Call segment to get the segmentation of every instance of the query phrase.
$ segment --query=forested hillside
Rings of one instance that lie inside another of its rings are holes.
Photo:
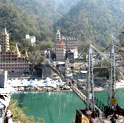
[[[24,37],[26,33],[28,33],[32,35],[35,35],[39,41],[45,41],[54,40],[55,34],[53,31],[53,24],[57,22],[57,20],[61,18],[62,11],[64,10],[63,14],[64,13],[67,13],[73,4],[66,8],[64,8],[65,6],[67,5],[61,3],[64,3],[62,2],[66,0],[62,0],[58,1],[56,0],[0,0],[0,30],[4,28],[5,27],[7,27],[8,30],[11,35],[11,40],[20,42]],[[63,9],[62,7],[61,9],[61,4],[63,4],[62,5]],[[75,2],[77,1],[79,0],[75,0]],[[60,12],[61,14],[58,13]]]
[[[61,13],[63,15],[68,13],[72,6],[73,8],[74,4],[75,6],[77,2],[81,0],[72,0],[74,1],[70,0],[12,0],[10,1],[16,4],[14,5],[16,5],[22,9],[26,12],[30,14],[32,14],[39,18],[43,17],[42,18],[42,19],[47,18],[52,22],[53,21],[55,22],[56,21],[61,17]]]
[[[55,29],[60,28],[64,35],[71,35],[75,36],[81,40],[82,41],[86,42],[90,42],[91,41],[101,45],[104,46],[108,45],[112,40],[112,37],[116,37],[121,29],[124,23],[124,1],[122,0],[81,0],[77,5],[73,7],[67,15],[63,18],[59,20],[57,24],[55,24]]]
[[[5,27],[8,27],[6,28],[10,30],[8,31],[12,34],[11,37],[12,40],[20,39],[26,31],[27,29],[27,23],[29,23],[32,27],[33,25],[32,21],[30,18],[29,20],[27,16],[26,18],[26,15],[17,8],[11,4],[6,0],[1,0],[0,3],[0,27],[1,29]]]
[[[13,41],[17,41],[19,42],[23,37],[24,39],[25,34],[28,33],[35,35],[40,39],[43,40],[41,39],[45,40],[46,38],[46,34],[44,30],[46,29],[46,27],[42,27],[41,24],[40,26],[34,16],[26,13],[21,9],[16,6],[11,2],[7,0],[1,0],[0,3],[0,27],[1,29],[5,27],[6,27],[11,35],[11,40]],[[47,35],[50,32],[48,28]]]
[[[77,4],[80,0],[55,0],[56,2],[56,8],[57,12],[58,12],[63,15],[67,14],[71,8]],[[52,1],[53,1],[54,0],[52,0]]]
[[[26,33],[28,33],[32,35],[35,35],[39,41],[54,41],[55,35],[56,30],[59,29],[62,31],[62,34],[77,37],[80,41],[84,42],[88,42],[91,41],[105,47],[107,45],[112,41],[112,37],[117,37],[118,33],[121,29],[123,25],[124,21],[124,1],[122,0],[67,0],[0,0],[0,29],[7,27],[7,28],[11,35],[11,40],[20,42],[24,37]]]

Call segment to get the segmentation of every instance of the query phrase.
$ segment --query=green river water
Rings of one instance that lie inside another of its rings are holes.
[[[12,98],[18,100],[19,104],[19,107],[24,108],[26,108],[26,110],[24,110],[25,113],[30,116],[34,116],[37,121],[38,116],[39,117],[42,117],[45,121],[45,123],[72,123],[72,121],[74,121],[76,109],[83,108],[85,107],[85,105],[75,93],[71,92],[54,92],[50,93],[20,93],[14,94],[13,93]],[[124,107],[124,89],[121,89],[116,92],[116,96],[118,101],[118,104]],[[105,91],[97,93],[94,94],[101,100],[105,104],[107,104],[107,92]]]

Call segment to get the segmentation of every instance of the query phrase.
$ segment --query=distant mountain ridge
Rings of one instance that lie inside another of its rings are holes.
[[[1,0],[0,3],[0,29],[4,28],[6,26],[8,30],[11,34],[11,40],[14,41],[20,41],[24,38],[26,33],[28,33],[36,36],[38,40],[43,41],[55,40],[54,39],[55,35],[52,25],[58,21],[61,17],[61,16],[63,9],[65,13],[64,14],[68,12],[71,7],[72,6],[66,8],[61,8],[61,5],[65,7],[66,6],[64,2],[67,0],[59,0],[61,1],[53,0]],[[75,2],[75,4],[78,0],[74,0]],[[74,4],[74,3],[72,4],[73,6]],[[70,1],[72,0],[68,0]]]
[[[60,28],[63,34],[66,35],[71,35],[78,36],[76,37],[82,41],[87,42],[89,42],[90,41],[96,43],[105,47],[106,46],[113,40],[112,37],[112,35],[117,36],[119,31],[120,31],[124,23],[124,1],[122,0],[82,0],[76,4],[69,12],[66,16],[68,17],[64,18],[66,17],[60,19],[56,25],[55,23],[55,29]]]
[[[73,3],[72,0],[11,0],[12,4],[13,3],[21,9],[23,9],[26,13],[34,15],[36,18],[40,18],[40,19],[44,18],[48,19],[51,23],[49,24],[51,24],[55,23],[59,18],[60,20],[61,14],[64,15],[68,13],[71,8],[72,7],[80,0],[73,0]]]
[[[19,42],[24,38],[26,33],[28,33],[31,35],[35,35],[39,41],[55,41],[55,33],[57,29],[60,29],[63,35],[68,36],[72,36],[76,37],[81,41],[86,43],[92,41],[90,42],[96,43],[104,47],[106,47],[113,40],[112,37],[116,37],[121,29],[124,23],[124,0],[0,0],[0,29],[7,27],[8,31],[9,32],[10,32],[12,42],[13,41],[17,41]]]

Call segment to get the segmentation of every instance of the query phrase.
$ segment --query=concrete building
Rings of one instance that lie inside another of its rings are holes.
[[[28,34],[26,34],[25,38],[29,40],[30,40],[31,44],[31,46],[35,46],[36,41],[36,37],[35,36],[31,36]]]
[[[61,34],[59,30],[58,30],[56,34],[56,61],[65,61],[65,53],[69,51],[73,52],[74,54],[74,59],[78,58],[78,40],[76,38],[70,37],[65,38],[67,37],[61,37]]]
[[[29,64],[26,57],[21,55],[20,57],[17,52],[0,52],[0,69],[1,69],[13,72],[17,72],[22,71],[22,72],[28,70],[29,70]]]
[[[23,56],[19,51],[17,43],[16,46],[16,50],[15,52],[11,51],[10,52],[9,39],[9,34],[8,34],[6,29],[5,28],[4,32],[1,33],[0,40],[1,47],[0,56],[0,69],[2,69],[7,71],[20,72],[18,71],[22,72],[26,70],[29,70],[29,64],[26,56]]]
[[[68,37],[65,39],[66,47],[66,51],[70,51],[74,53],[74,59],[78,58],[78,40],[76,38],[72,37]]]

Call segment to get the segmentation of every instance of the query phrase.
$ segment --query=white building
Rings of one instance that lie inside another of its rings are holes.
[[[35,46],[36,41],[36,37],[35,36],[31,36],[28,34],[26,34],[25,38],[31,41],[31,46]]]
[[[64,40],[66,44],[66,51],[70,51],[74,53],[74,57],[75,59],[78,58],[78,40],[76,38],[72,37],[68,37]]]

